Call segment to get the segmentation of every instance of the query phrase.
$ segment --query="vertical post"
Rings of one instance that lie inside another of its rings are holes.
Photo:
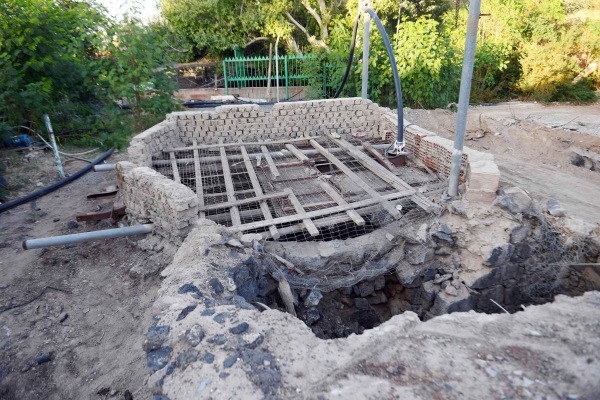
[[[458,190],[463,150],[471,88],[477,37],[478,23],[480,15],[480,10],[481,0],[471,0],[469,8],[468,22],[462,71],[459,98],[455,136],[449,183],[448,196],[453,197],[458,196]]]
[[[368,13],[364,13],[363,17],[364,21],[363,39],[363,54],[362,63],[363,61],[362,70],[362,87],[361,94],[363,99],[368,99],[368,86],[369,54],[370,27],[370,16]]]
[[[273,45],[271,41],[270,44],[269,52],[268,71],[267,88],[266,101],[270,101],[271,78],[272,76],[272,55]]]
[[[216,92],[218,89],[218,77],[217,73],[214,73],[215,90]]]
[[[277,98],[277,102],[280,102],[279,83],[279,64],[278,49],[279,35],[276,40],[275,49],[275,54],[276,74],[276,80]]]
[[[289,99],[289,80],[288,61],[288,57],[287,54],[284,58],[285,77],[286,95],[286,100]]]
[[[54,155],[57,166],[58,172],[61,179],[64,179],[65,177],[61,161],[56,142],[53,132],[49,117],[47,114],[44,114],[43,117],[49,136],[50,142]]]
[[[224,80],[225,91],[225,95],[228,95],[228,84],[227,73],[226,64],[226,60],[223,61]]]

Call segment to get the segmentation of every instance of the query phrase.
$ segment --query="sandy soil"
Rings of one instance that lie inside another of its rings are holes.
[[[103,399],[107,397],[101,389],[108,388],[108,397],[112,390],[116,398],[127,398],[126,390],[133,394],[143,385],[146,372],[135,366],[144,356],[141,345],[143,331],[151,322],[151,305],[159,284],[154,277],[140,282],[129,278],[128,272],[133,266],[147,262],[148,255],[126,239],[112,240],[46,249],[22,251],[21,240],[94,230],[111,227],[107,220],[99,223],[79,223],[79,228],[67,229],[67,223],[75,220],[76,213],[96,212],[99,206],[110,210],[114,199],[87,201],[85,195],[104,191],[106,187],[116,183],[114,172],[96,173],[91,172],[69,185],[38,200],[39,211],[34,211],[29,203],[0,214],[0,310],[28,301],[36,296],[48,285],[65,291],[47,290],[40,298],[27,305],[0,313],[0,399]],[[34,184],[40,181],[46,185],[56,180],[52,156],[46,152],[35,164],[15,163],[9,166],[9,179],[18,179],[19,175],[33,169],[34,174],[27,177]],[[66,172],[74,172],[85,166],[82,161],[66,163]],[[49,352],[53,361],[38,365],[35,359]],[[123,153],[111,156],[110,162],[124,158]]]
[[[561,201],[569,214],[584,220],[600,223],[600,171],[592,171],[571,165],[571,148],[577,148],[600,153],[600,104],[585,106],[553,105],[543,105],[536,103],[505,103],[497,106],[481,106],[471,107],[469,112],[465,145],[472,148],[493,153],[502,174],[501,184],[518,186],[529,192],[535,199],[542,200],[552,197]],[[417,110],[405,109],[405,119],[413,123],[434,132],[448,139],[453,140],[457,114],[446,110]]]

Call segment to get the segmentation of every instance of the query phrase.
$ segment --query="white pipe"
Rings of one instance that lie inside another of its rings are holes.
[[[95,172],[99,172],[110,171],[115,169],[115,164],[98,164],[93,167],[93,171]]]
[[[25,250],[47,247],[65,245],[84,242],[107,239],[149,233],[153,230],[153,224],[145,224],[127,227],[89,232],[80,233],[44,238],[34,239],[23,241],[22,245]]]
[[[65,176],[55,138],[49,118],[47,114],[44,114],[43,117],[49,135],[51,146],[53,150],[60,178],[64,180]]]
[[[369,60],[369,52],[370,30],[370,16],[368,13],[364,13],[364,19],[363,42],[363,54],[362,63],[363,61],[362,70],[362,83],[361,94],[363,99],[368,99],[368,82]]]
[[[277,94],[276,99],[277,97],[277,102],[280,102],[279,85],[279,69],[278,60],[279,62],[278,53],[278,49],[279,35],[276,40],[275,49],[275,55],[276,63],[275,61],[276,67],[276,84]]]

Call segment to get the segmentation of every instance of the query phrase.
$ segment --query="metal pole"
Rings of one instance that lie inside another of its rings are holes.
[[[268,70],[267,88],[266,97],[267,101],[270,101],[271,81],[272,77],[272,55],[273,45],[271,41],[270,43],[269,51]]]
[[[279,35],[276,40],[275,49],[276,78],[276,84],[277,94],[276,99],[277,97],[277,102],[280,102],[279,83],[279,64],[278,49]]]
[[[361,95],[363,99],[368,99],[368,81],[369,59],[369,51],[370,29],[370,16],[368,13],[364,13],[363,20],[364,24],[363,37],[363,52],[362,63],[363,61],[362,70],[362,86]]]
[[[477,37],[478,23],[480,15],[480,10],[481,0],[471,0],[469,8],[468,22],[466,38],[458,106],[456,129],[455,133],[454,148],[452,155],[452,161],[449,182],[448,196],[455,197],[458,195],[458,188],[459,184],[465,134],[466,130],[467,116],[469,104]]]
[[[50,141],[54,154],[55,159],[57,166],[60,178],[64,179],[65,177],[59,153],[54,134],[52,128],[50,120],[47,114],[44,114],[43,117],[49,136]]]
[[[149,233],[153,230],[153,224],[146,224],[120,228],[112,229],[66,235],[28,240],[23,241],[22,245],[25,250],[47,247],[65,245],[84,242],[107,239]]]

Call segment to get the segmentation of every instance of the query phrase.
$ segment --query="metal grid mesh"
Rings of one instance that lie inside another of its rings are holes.
[[[350,203],[372,199],[372,193],[369,193],[323,155],[319,154],[307,140],[288,143],[255,144],[246,138],[244,147],[247,157],[243,153],[241,146],[233,142],[231,146],[191,149],[164,154],[167,161],[155,168],[163,174],[181,182],[197,192],[197,172],[201,175],[202,205],[211,208],[200,212],[203,216],[228,227],[257,223],[273,218],[292,217],[302,212],[323,211],[309,219],[319,233],[310,232],[305,221],[300,220],[278,223],[275,230],[265,224],[255,227],[251,225],[244,232],[259,233],[268,238],[276,237],[280,241],[329,240],[356,237],[370,232],[395,220],[377,200],[355,210],[353,217],[347,210],[326,212],[331,208]],[[339,160],[380,196],[392,195],[399,191],[368,169],[347,151],[338,147],[325,136],[316,140],[327,152]],[[421,217],[426,213],[407,198],[395,196],[389,200],[404,216]],[[427,173],[414,168],[411,185],[435,182]],[[248,202],[231,207],[231,202],[263,196],[268,196],[264,200]],[[290,149],[291,145],[311,158],[306,158],[294,154]]]

